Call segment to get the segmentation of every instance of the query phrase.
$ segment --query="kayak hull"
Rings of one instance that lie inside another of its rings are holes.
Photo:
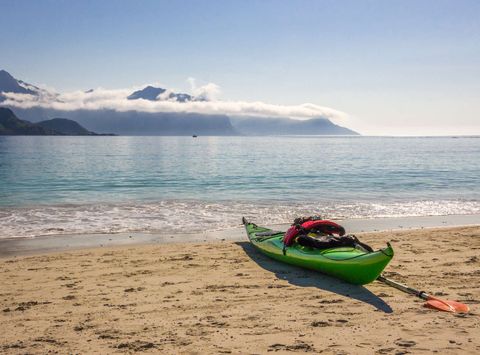
[[[386,248],[373,252],[369,252],[351,247],[340,247],[320,250],[295,244],[287,248],[284,255],[283,250],[283,232],[275,233],[270,229],[257,226],[244,220],[244,224],[250,241],[260,252],[278,261],[308,269],[314,270],[340,279],[353,284],[360,285],[367,284],[377,279],[378,277],[393,257],[394,253],[393,249],[389,244]]]

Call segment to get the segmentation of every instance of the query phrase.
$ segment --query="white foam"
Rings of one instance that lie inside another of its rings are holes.
[[[0,238],[35,237],[45,235],[137,232],[148,233],[193,233],[229,229],[240,225],[242,215],[262,224],[277,224],[290,223],[296,216],[318,214],[326,218],[337,219],[356,218],[392,217],[467,214],[480,214],[480,202],[455,200],[445,201],[425,201],[378,203],[359,202],[355,203],[317,202],[303,203],[273,202],[213,202],[190,200],[167,200],[158,202],[144,203],[93,204],[69,205],[37,206],[15,208],[0,208]]]

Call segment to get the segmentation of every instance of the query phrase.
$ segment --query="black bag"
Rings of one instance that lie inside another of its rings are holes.
[[[300,235],[297,239],[297,241],[300,245],[320,249],[326,249],[338,247],[354,247],[359,246],[369,252],[373,252],[373,249],[369,246],[359,241],[357,237],[353,235],[336,236],[324,235],[313,237],[306,235]]]

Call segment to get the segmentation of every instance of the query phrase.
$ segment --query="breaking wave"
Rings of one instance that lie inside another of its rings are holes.
[[[91,234],[112,234],[125,232],[160,233],[199,233],[239,227],[242,215],[262,224],[278,224],[291,222],[295,217],[303,215],[319,214],[326,218],[337,219],[442,215],[465,214],[480,214],[480,201],[451,200],[378,203],[359,202],[354,203],[316,202],[305,203],[269,202],[242,202],[234,201],[212,202],[193,200],[166,200],[157,202],[86,204],[41,205],[25,207],[0,207],[0,238],[36,237],[46,235]]]

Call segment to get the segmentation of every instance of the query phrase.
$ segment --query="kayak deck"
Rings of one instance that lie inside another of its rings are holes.
[[[276,232],[266,228],[255,225],[244,220],[244,224],[250,241],[256,248],[266,255],[279,261],[309,269],[315,270],[338,278],[353,284],[358,284],[362,285],[374,281],[380,274],[393,257],[394,253],[393,249],[389,244],[386,248],[372,252],[352,247],[338,247],[326,249],[319,249],[302,246],[296,243],[286,249],[285,256],[283,252],[283,232]]]

